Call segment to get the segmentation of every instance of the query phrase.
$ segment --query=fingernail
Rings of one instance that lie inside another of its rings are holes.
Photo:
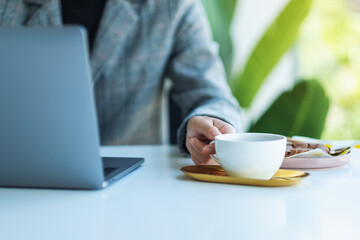
[[[222,133],[217,129],[213,131],[213,133],[214,137],[220,135],[222,135]]]

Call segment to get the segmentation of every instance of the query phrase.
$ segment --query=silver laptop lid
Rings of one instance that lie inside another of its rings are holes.
[[[60,188],[100,188],[104,180],[102,164],[99,151],[99,140],[97,122],[92,90],[92,83],[87,50],[87,43],[85,31],[77,27],[66,27],[64,28],[30,28],[0,29],[0,182],[0,186],[43,187]]]

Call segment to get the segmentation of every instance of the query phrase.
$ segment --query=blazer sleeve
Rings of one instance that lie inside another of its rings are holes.
[[[182,153],[189,153],[185,145],[186,129],[188,120],[195,116],[209,116],[217,118],[227,122],[233,126],[238,132],[243,131],[243,122],[239,105],[233,96],[227,83],[224,68],[218,54],[218,46],[212,39],[212,35],[206,14],[200,1],[194,0],[185,0],[180,3],[179,9],[172,18],[179,19],[176,30],[172,54],[169,61],[168,70],[167,74],[173,82],[172,97],[182,109],[183,116],[186,116],[179,128],[177,134],[177,142]]]

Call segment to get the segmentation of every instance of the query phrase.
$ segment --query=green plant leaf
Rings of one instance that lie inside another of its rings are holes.
[[[236,5],[237,0],[202,0],[204,6],[206,10],[212,30],[214,39],[219,45],[219,54],[225,66],[226,71],[229,77],[229,75],[231,68],[233,57],[233,49],[231,37],[230,33],[230,29]]]
[[[290,0],[274,22],[272,23],[254,48],[247,61],[243,69],[232,81],[232,87],[233,93],[239,102],[241,106],[246,108],[250,106],[252,101],[262,84],[282,57],[292,45],[297,37],[300,25],[306,16],[307,16],[312,4],[312,0]]]
[[[302,80],[293,89],[282,94],[265,113],[255,125],[251,127],[250,132],[260,132],[275,133],[287,136],[301,135],[316,138],[320,138],[324,128],[325,122],[329,107],[329,99],[322,86],[317,80]]]

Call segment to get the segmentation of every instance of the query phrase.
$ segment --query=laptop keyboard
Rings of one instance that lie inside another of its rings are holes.
[[[119,168],[107,167],[105,168],[104,169],[104,174],[105,176],[118,169]]]

